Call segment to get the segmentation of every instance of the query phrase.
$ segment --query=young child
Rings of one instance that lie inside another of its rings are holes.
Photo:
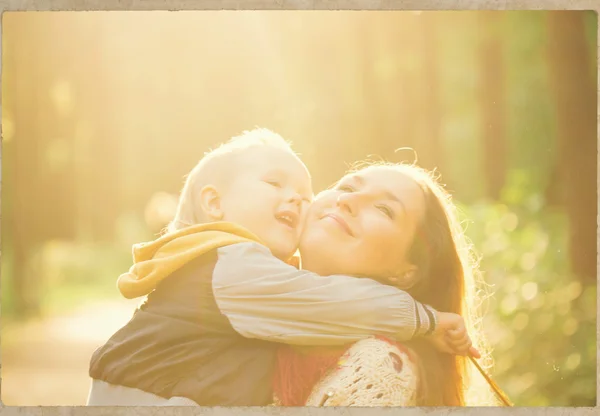
[[[205,156],[189,174],[181,194],[177,211],[168,233],[152,242],[134,246],[134,263],[129,272],[120,276],[118,286],[124,297],[148,296],[129,322],[92,355],[89,373],[93,380],[88,405],[163,405],[196,404],[204,406],[262,406],[272,402],[272,378],[279,343],[299,345],[344,345],[376,334],[402,341],[429,334],[431,339],[444,339],[445,331],[462,323],[461,316],[438,312],[413,300],[406,292],[370,280],[337,275],[322,277],[305,270],[300,270],[286,263],[296,251],[305,214],[312,197],[311,178],[304,164],[281,137],[265,129],[256,129],[233,139]],[[362,302],[366,298],[378,298],[378,303]]]

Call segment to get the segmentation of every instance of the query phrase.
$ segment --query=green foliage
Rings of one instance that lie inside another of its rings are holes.
[[[17,294],[14,289],[14,278],[25,278],[27,282],[25,286],[28,297],[40,308],[39,313],[46,315],[68,311],[80,305],[99,299],[117,296],[116,280],[120,274],[126,272],[132,264],[131,246],[135,243],[152,240],[154,236],[147,229],[140,218],[124,212],[116,222],[117,240],[109,242],[97,242],[82,238],[74,241],[58,240],[49,240],[33,250],[24,270],[15,274],[12,245],[5,243],[2,264],[2,313],[4,318],[17,319],[25,317],[18,314],[15,308]]]
[[[438,40],[443,47],[438,47],[439,61],[446,63],[438,67],[440,102],[442,117],[439,135],[444,156],[443,163],[443,181],[451,186],[452,192],[458,194],[463,201],[472,201],[483,195],[485,188],[484,177],[480,174],[482,149],[480,112],[478,60],[478,55],[473,53],[478,44],[478,33],[474,16],[469,17],[465,16],[463,24],[452,26],[453,36],[447,36],[447,30],[438,30]]]
[[[101,298],[117,295],[116,280],[119,274],[127,271],[131,263],[131,255],[130,250],[126,250],[114,244],[89,243],[58,241],[52,241],[42,245],[28,263],[28,271],[38,276],[27,289],[29,299],[35,299],[40,309],[39,313],[44,315],[64,312],[82,304]],[[27,316],[18,316],[15,309],[14,276],[11,261],[2,264],[2,296],[3,300],[2,313],[4,318],[17,319]]]
[[[484,303],[484,331],[493,348],[495,364],[493,372],[496,380],[517,406],[594,406],[596,402],[596,285],[583,285],[577,277],[570,274],[568,265],[567,220],[564,213],[543,209],[543,197],[531,189],[534,185],[527,175],[514,171],[501,202],[483,203],[460,207],[469,220],[466,232],[481,259],[480,266],[487,284],[491,285],[490,296]]]
[[[547,32],[546,14],[537,12],[511,12],[506,14],[504,21],[506,89],[507,133],[510,167],[525,170],[540,190],[546,189],[551,178],[550,174],[557,155],[557,150],[555,102],[550,77],[548,61]],[[530,163],[533,159],[537,163]]]

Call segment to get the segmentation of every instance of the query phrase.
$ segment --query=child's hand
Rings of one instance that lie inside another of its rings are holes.
[[[434,333],[430,335],[430,340],[439,351],[451,354],[462,355],[470,355],[476,358],[480,358],[479,352],[472,346],[472,342],[466,330],[463,318],[459,315],[452,313],[437,312],[437,325]]]

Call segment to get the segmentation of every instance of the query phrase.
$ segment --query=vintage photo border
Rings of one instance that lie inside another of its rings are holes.
[[[593,0],[422,0],[0,0],[0,12],[19,11],[141,11],[164,10],[174,11],[181,10],[594,10],[598,13],[600,3]],[[70,415],[87,416],[108,414],[117,416],[133,414],[156,415],[269,415],[301,416],[336,415],[392,416],[401,411],[405,416],[423,414],[448,415],[457,411],[461,414],[477,415],[504,414],[508,412],[521,415],[562,415],[566,414],[593,415],[598,411],[593,408],[532,408],[516,407],[509,410],[496,407],[490,408],[402,408],[316,408],[246,407],[229,408],[219,407],[103,407],[68,406],[7,407],[0,403],[0,413],[7,416],[29,414],[49,416]],[[600,43],[600,38],[597,33],[597,48]],[[0,168],[2,153],[0,147]],[[0,172],[0,190],[2,177]],[[599,315],[597,309],[597,325]],[[600,183],[600,176],[596,177]]]

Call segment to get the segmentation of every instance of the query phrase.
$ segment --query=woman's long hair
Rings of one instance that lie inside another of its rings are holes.
[[[458,218],[457,207],[452,203],[450,195],[437,180],[434,174],[413,164],[371,163],[362,161],[362,166],[354,167],[354,171],[367,169],[371,166],[384,166],[398,171],[412,178],[422,189],[425,199],[425,212],[415,234],[414,240],[407,255],[410,262],[418,267],[418,275],[417,284],[407,291],[418,301],[429,305],[441,312],[452,312],[460,315],[464,318],[467,331],[475,346],[481,354],[482,367],[487,368],[491,367],[491,358],[480,328],[480,319],[478,312],[481,292],[478,286],[481,283],[476,261]],[[455,406],[493,404],[488,389],[471,386],[470,367],[466,357],[452,355],[439,352],[426,340],[419,339],[405,343],[417,352],[423,374],[418,403],[423,406]]]

